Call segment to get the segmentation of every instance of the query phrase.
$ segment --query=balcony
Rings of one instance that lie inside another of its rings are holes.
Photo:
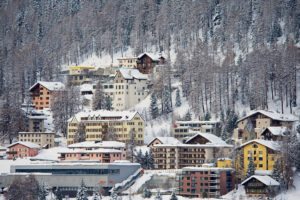
[[[220,183],[220,180],[218,179],[214,179],[216,180],[209,180],[209,183]]]
[[[220,175],[218,174],[210,174],[210,177],[220,177]]]
[[[220,186],[219,185],[215,185],[211,186],[210,184],[209,188],[212,189],[220,189]]]

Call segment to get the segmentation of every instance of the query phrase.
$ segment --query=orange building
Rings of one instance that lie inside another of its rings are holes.
[[[14,143],[7,147],[9,149],[8,153],[9,155],[9,159],[19,158],[28,157],[33,157],[37,155],[40,147],[39,145],[29,142],[19,142],[21,141]]]
[[[75,150],[70,150],[62,152],[60,152],[60,157],[58,158],[62,161],[66,161],[77,160],[75,161],[82,160],[93,160],[98,161],[102,163],[112,163],[117,160],[121,160],[122,159],[121,155],[122,151],[113,149],[103,149],[91,150],[73,149]]]
[[[54,96],[58,94],[63,91],[65,87],[63,83],[59,82],[46,82],[40,81],[36,83],[29,89],[30,94],[31,92],[31,97],[32,101],[35,106],[35,110],[36,109],[40,110],[46,108],[50,108],[51,104],[52,104]]]

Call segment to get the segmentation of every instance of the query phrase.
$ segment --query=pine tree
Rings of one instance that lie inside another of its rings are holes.
[[[272,176],[276,181],[281,182],[281,178],[280,167],[278,159],[277,159],[274,165],[274,167],[272,171]]]
[[[46,198],[49,193],[48,189],[45,187],[44,183],[40,186],[39,191],[39,200],[46,200]]]
[[[205,121],[209,121],[211,118],[210,112],[207,112],[205,115]]]
[[[101,197],[98,192],[94,192],[93,197],[92,199],[95,200],[101,200]]]
[[[177,89],[176,94],[176,100],[175,105],[176,107],[180,107],[181,106],[181,102],[180,91],[181,90]]]
[[[159,113],[157,102],[157,99],[156,94],[154,91],[151,96],[150,112],[151,114],[152,119],[156,119],[158,117]]]
[[[105,97],[105,101],[104,108],[107,110],[113,110],[111,97],[109,95]]]
[[[226,131],[226,128],[224,127],[223,126],[221,136],[222,140],[226,141],[228,139],[228,135]]]
[[[81,184],[81,185],[78,189],[76,197],[77,200],[88,200],[87,195],[87,187],[86,187],[84,182],[82,179]]]
[[[144,188],[142,196],[144,198],[151,198],[152,194],[152,193],[149,189],[145,188]]]
[[[142,165],[144,169],[148,169],[148,160],[149,154],[148,156],[148,151],[146,151],[145,154],[142,159]]]
[[[164,86],[162,103],[163,105],[163,112],[164,114],[168,114],[168,113],[172,112],[171,104],[170,99],[170,89],[166,86]]]
[[[221,110],[220,116],[220,120],[223,122],[225,122],[225,118],[223,110]]]
[[[58,200],[62,200],[63,198],[62,192],[61,192],[60,188],[57,188],[55,192],[56,199]]]
[[[155,197],[155,200],[162,200],[161,193],[160,192],[160,188],[159,190],[158,188],[157,193]]]
[[[246,173],[246,178],[248,178],[255,174],[255,165],[253,161],[252,154],[249,158],[249,162]]]
[[[188,111],[185,116],[185,121],[191,121],[192,119],[190,111],[188,109]]]
[[[154,159],[152,150],[151,148],[149,154],[148,163],[149,169],[154,169]]]
[[[173,191],[171,195],[170,200],[178,200],[178,199],[174,191]]]
[[[99,80],[96,86],[95,93],[93,97],[93,101],[92,101],[93,103],[92,108],[93,106],[93,110],[97,110],[102,109],[104,103],[103,100],[103,98],[104,100],[103,95],[104,97],[102,87],[101,80]]]

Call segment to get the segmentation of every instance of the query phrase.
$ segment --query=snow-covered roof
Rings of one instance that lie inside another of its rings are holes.
[[[205,170],[210,171],[231,171],[234,169],[230,168],[226,168],[210,167],[184,167],[183,169],[182,167],[182,171],[201,171]]]
[[[0,150],[3,150],[1,151],[8,149],[6,147],[0,146]]]
[[[176,144],[178,145],[172,144],[157,144],[153,146],[156,147],[163,147],[161,148],[170,147],[175,147],[192,148],[213,148],[220,147],[227,148],[231,148],[235,147],[232,145],[226,144],[228,143],[223,144],[215,143],[208,143],[204,144]]]
[[[63,151],[57,153],[121,153],[121,151],[120,150],[110,149],[102,149],[90,150],[74,149],[70,149]]]
[[[224,146],[229,145],[219,137],[216,136],[216,135],[209,133],[203,133],[196,131],[190,131],[190,133],[195,133],[195,135],[189,138],[186,142],[187,143],[198,136],[201,136],[205,138],[209,141],[209,143],[213,144],[226,145]]]
[[[295,116],[291,115],[286,115],[278,113],[277,113],[270,111],[260,110],[256,110],[251,112],[246,116],[244,117],[239,119],[238,121],[237,119],[237,122],[241,121],[258,113],[262,114],[274,120],[282,121],[286,121],[290,122],[297,121],[297,118]]]
[[[151,141],[149,144],[151,144],[155,139],[159,139],[157,140],[161,141],[162,144],[172,144],[176,145],[177,144],[181,144],[181,142],[175,138],[173,137],[157,137],[152,140]]]
[[[254,139],[256,140],[252,140],[242,144],[240,147],[242,147],[252,143],[258,143],[262,145],[267,147],[276,151],[280,150],[280,146],[278,142],[274,141],[271,141],[259,139]]]
[[[137,69],[123,68],[122,68],[119,70],[122,75],[125,79],[132,79],[136,78],[134,79],[147,80],[148,78],[148,76],[144,74],[140,73],[141,72]]]
[[[269,176],[262,176],[258,175],[254,175],[250,177],[249,178],[242,182],[242,186],[243,185],[249,181],[250,180],[254,178],[261,182],[262,183],[268,186],[278,186],[281,184]]]
[[[93,89],[93,85],[91,84],[83,84],[81,86],[80,84],[80,89],[81,93],[83,91],[92,91]]]
[[[86,142],[82,142],[69,145],[68,148],[125,148],[125,143],[120,142],[116,141],[104,141],[100,142],[92,141],[84,141]]]
[[[286,135],[284,133],[289,130],[287,127],[269,127],[265,129],[262,133],[262,135],[264,134],[266,130],[268,130],[274,135],[278,136],[282,136]]]
[[[155,61],[159,61],[161,57],[164,57],[160,54],[162,53],[156,54],[151,53],[145,52],[140,54],[136,57],[138,58],[139,58],[139,59],[145,55],[148,55],[151,59]]]
[[[81,118],[91,118],[89,121],[95,120],[97,119],[93,119],[94,117],[98,117],[99,119],[96,121],[129,121],[133,119],[133,117],[139,112],[133,111],[115,111],[101,110],[98,110],[94,111],[89,111],[85,112],[83,111],[78,113],[73,117],[72,117],[67,121],[71,121],[74,117],[78,120],[76,121],[81,121]],[[118,119],[105,119],[101,120],[99,117],[113,118],[120,118]]]
[[[221,121],[176,121],[175,124],[197,124],[210,125],[214,124],[221,123]]]
[[[16,142],[8,146],[7,148],[14,146],[18,144],[20,144],[24,146],[26,146],[30,148],[40,148],[40,146],[36,144],[29,142],[25,142],[19,141],[17,142]]]
[[[51,82],[39,81],[33,85],[29,90],[32,90],[36,85],[40,84],[46,88],[51,91],[57,91],[62,90],[66,87],[65,86],[63,83],[59,82]]]

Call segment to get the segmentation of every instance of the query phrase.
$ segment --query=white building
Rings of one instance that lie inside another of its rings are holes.
[[[113,108],[117,111],[126,110],[132,107],[137,104],[144,99],[145,99],[148,94],[148,90],[147,87],[148,83],[148,79],[147,75],[140,73],[138,69],[120,68],[122,69],[118,70],[115,76],[114,83],[114,94]]]

